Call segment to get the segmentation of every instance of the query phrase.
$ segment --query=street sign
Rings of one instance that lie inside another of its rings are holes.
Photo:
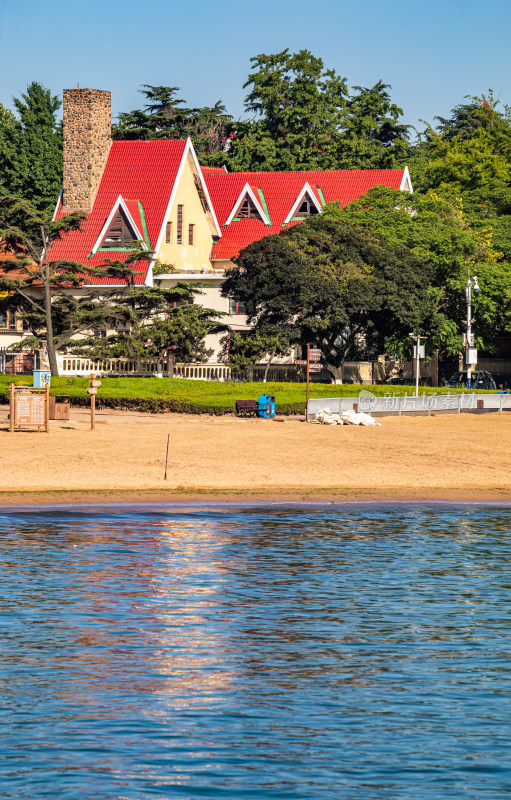
[[[97,393],[97,388],[88,387],[86,390],[86,392],[90,395],[96,395]]]
[[[307,363],[307,361],[305,360],[300,360],[296,359],[295,362],[295,364],[300,365],[306,365]]]
[[[89,383],[90,386],[95,387],[100,387],[101,385],[101,381],[97,380],[90,380]]]
[[[323,368],[322,365],[315,363],[309,365],[309,372],[321,372]]]
[[[309,351],[309,356],[311,361],[320,361],[321,359],[322,351],[319,349],[312,349],[312,347]]]

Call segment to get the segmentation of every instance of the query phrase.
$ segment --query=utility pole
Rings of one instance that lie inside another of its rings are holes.
[[[467,369],[467,388],[471,389],[471,380],[472,370],[476,368],[477,364],[477,352],[474,347],[474,336],[472,332],[472,289],[476,297],[480,292],[477,275],[472,280],[469,270],[466,288],[466,294],[467,316],[466,320],[467,330],[465,343],[465,361]]]
[[[411,333],[409,335],[412,340],[415,340],[413,351],[413,356],[415,360],[415,396],[418,398],[419,394],[420,366],[420,359],[425,357],[425,344],[421,345],[421,338],[425,338],[419,334]]]

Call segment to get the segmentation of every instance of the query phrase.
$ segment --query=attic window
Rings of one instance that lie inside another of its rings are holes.
[[[298,207],[296,214],[296,216],[308,216],[319,213],[316,205],[312,201],[309,195],[306,193],[302,198]]]
[[[137,238],[129,226],[123,212],[120,209],[113,219],[99,247],[109,249],[117,249],[125,247],[130,244],[133,240]]]
[[[204,213],[208,213],[210,211],[209,206],[207,202],[202,183],[198,175],[194,173],[194,181]]]
[[[255,219],[253,218],[261,219],[260,214],[251,198],[249,196],[245,196],[235,215],[235,219]]]

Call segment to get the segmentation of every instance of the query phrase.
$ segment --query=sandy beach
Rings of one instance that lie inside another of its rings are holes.
[[[278,421],[224,417],[143,414],[130,412],[102,411],[97,414],[97,428],[91,432],[88,411],[72,408],[70,421],[52,421],[49,433],[30,431],[8,433],[7,407],[0,407],[0,434],[3,456],[0,466],[0,504],[126,502],[212,500],[234,501],[261,500],[320,500],[324,501],[397,500],[480,500],[511,501],[511,414],[455,414],[424,417],[386,417],[378,428],[307,425],[297,418]],[[168,434],[170,438],[167,481],[164,476]]]

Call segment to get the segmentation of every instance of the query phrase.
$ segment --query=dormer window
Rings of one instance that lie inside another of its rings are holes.
[[[292,221],[297,221],[322,212],[322,207],[317,197],[308,183],[305,183],[292,206],[283,224],[286,225]],[[319,194],[319,186],[318,191]]]
[[[130,244],[137,237],[131,229],[121,209],[113,218],[100,246],[103,249],[116,249],[123,248]]]
[[[230,213],[226,220],[225,225],[228,225],[234,221],[257,219],[266,225],[270,226],[271,222],[262,190],[258,187],[252,186],[246,183],[233,205]]]
[[[318,213],[318,208],[312,201],[309,195],[305,194],[300,202],[296,215],[296,216],[300,217],[305,216],[309,216]]]
[[[235,217],[237,219],[253,219],[255,218],[260,219],[261,217],[260,213],[256,208],[255,204],[249,196],[246,196],[236,212]]]

